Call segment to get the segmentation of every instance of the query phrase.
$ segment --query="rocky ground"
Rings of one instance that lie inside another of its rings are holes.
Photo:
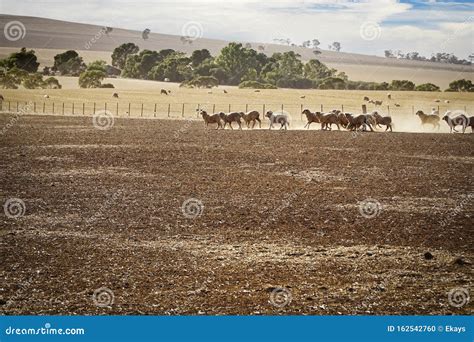
[[[0,116],[0,147],[1,153],[0,196],[5,209],[0,218],[0,313],[9,314],[337,314],[472,314],[473,262],[473,195],[474,134],[358,133],[332,131],[204,130],[202,122],[189,121],[116,119],[110,130],[96,130],[90,117],[15,116],[4,114]]]

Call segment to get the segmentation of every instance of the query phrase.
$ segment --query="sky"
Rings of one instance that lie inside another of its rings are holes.
[[[307,40],[318,39],[321,43],[320,47],[325,49],[334,41],[340,42],[343,51],[382,56],[387,49],[409,52],[415,51],[429,57],[436,52],[450,52],[464,59],[474,52],[474,0],[444,1],[403,1],[385,0],[373,1],[269,0],[265,1],[249,0],[231,1],[221,0],[183,0],[169,1],[151,0],[145,1],[115,0],[86,0],[80,1],[52,0],[0,0],[0,13],[7,14],[26,15],[138,30],[149,28],[152,32],[181,35],[185,33],[197,34],[204,37],[235,41],[270,43],[279,38],[288,39],[297,44]]]

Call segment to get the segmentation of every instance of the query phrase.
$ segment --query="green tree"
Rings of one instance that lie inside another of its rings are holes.
[[[9,70],[5,68],[0,68],[0,86],[5,89],[17,89],[20,84],[21,84],[23,79],[28,75],[28,73],[22,69],[19,69],[15,67]]]
[[[449,91],[468,92],[473,92],[474,90],[474,86],[471,80],[461,79],[452,82],[449,84],[449,88],[445,91]]]
[[[104,79],[106,75],[105,72],[98,70],[88,70],[80,74],[79,81],[79,86],[82,88],[100,88],[102,80]]]
[[[412,81],[406,80],[392,80],[390,88],[391,90],[410,91],[414,90],[415,86],[415,85]]]
[[[417,91],[440,91],[440,87],[432,83],[424,83],[426,84],[421,84],[416,86],[415,89]]]
[[[257,60],[257,51],[243,47],[241,43],[228,43],[228,45],[222,49],[220,55],[216,59],[216,64],[225,70],[228,77],[227,80],[228,84],[239,84],[242,78],[247,72],[248,68],[256,68],[258,63]]]
[[[87,67],[86,71],[80,74],[79,80],[79,86],[83,88],[98,88],[102,87],[102,83],[103,79],[107,76],[106,69],[106,62],[102,60],[97,60],[90,63]]]
[[[191,56],[191,62],[193,67],[197,67],[198,66],[206,60],[212,57],[208,49],[203,49],[199,50],[194,50]]]
[[[24,78],[23,79],[22,85],[27,89],[33,89],[42,88],[44,87],[43,76],[39,73],[30,73]]]
[[[69,50],[65,52],[54,56],[54,64],[52,68],[53,71],[59,71],[61,75],[71,75],[76,76],[80,74],[86,68],[85,64],[82,59],[76,51],[72,50]]]
[[[41,64],[37,62],[37,57],[34,50],[26,50],[26,48],[21,48],[20,52],[13,53],[9,55],[6,59],[1,62],[2,66],[8,69],[16,68],[24,70],[31,73],[37,72],[39,64]]]
[[[44,81],[44,86],[45,88],[54,89],[61,89],[62,87],[58,80],[54,77],[49,77],[45,80]]]
[[[112,54],[112,65],[120,69],[122,69],[125,67],[127,59],[129,56],[138,53],[139,49],[139,47],[133,43],[125,43],[115,48]]]
[[[327,67],[327,66],[316,59],[310,59],[304,66],[304,76],[310,79],[314,80],[323,79],[329,77],[334,76],[335,72],[335,69],[331,69]]]

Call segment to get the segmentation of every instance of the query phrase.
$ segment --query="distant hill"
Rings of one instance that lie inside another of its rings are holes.
[[[158,50],[168,48],[190,53],[194,50],[204,48],[210,50],[213,55],[217,55],[221,48],[228,44],[228,41],[203,38],[197,39],[190,44],[181,42],[180,36],[155,33],[150,33],[147,40],[142,39],[142,32],[119,28],[115,28],[107,35],[101,33],[102,26],[63,21],[44,18],[0,14],[0,33],[4,31],[5,24],[14,20],[20,21],[26,27],[26,34],[24,38],[16,41],[8,41],[3,33],[0,38],[0,58],[5,56],[21,47],[34,48],[37,52],[40,62],[44,65],[52,65],[52,57],[58,52],[70,49],[77,50],[84,58],[86,62],[99,58],[110,61],[110,55],[114,48],[123,43],[132,42],[142,49]],[[345,72],[354,80],[375,81],[380,82],[395,79],[409,79],[416,83],[432,82],[442,87],[447,87],[448,83],[455,79],[464,78],[474,79],[474,66],[467,66],[387,58],[350,53],[321,50],[321,54],[316,57],[312,49],[274,44],[249,43],[257,51],[259,46],[264,46],[263,52],[270,55],[276,52],[294,51],[301,55],[302,60],[308,60],[315,57],[332,67]],[[99,37],[94,43],[94,37]]]

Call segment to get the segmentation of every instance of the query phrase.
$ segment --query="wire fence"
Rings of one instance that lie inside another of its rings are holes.
[[[267,103],[248,103],[244,104],[214,103],[154,103],[110,102],[64,102],[44,101],[40,102],[32,101],[28,102],[14,101],[0,101],[0,112],[4,112],[28,114],[36,114],[84,116],[91,116],[106,111],[117,117],[172,118],[199,118],[199,109],[205,110],[209,113],[240,111],[245,112],[256,110],[263,114],[270,110],[274,111],[283,110],[289,112],[294,119],[300,118],[303,122],[307,119],[300,113],[305,109],[322,112],[337,109],[344,112],[361,113],[362,107],[344,105],[344,104],[337,105],[302,103],[297,104]],[[434,108],[441,114],[447,111],[462,110],[467,113],[468,105],[455,106],[447,104],[446,105],[401,107],[393,105],[371,106],[366,111],[378,110],[384,114],[393,116],[410,114],[414,115],[417,110],[422,110],[426,113],[431,113]]]

